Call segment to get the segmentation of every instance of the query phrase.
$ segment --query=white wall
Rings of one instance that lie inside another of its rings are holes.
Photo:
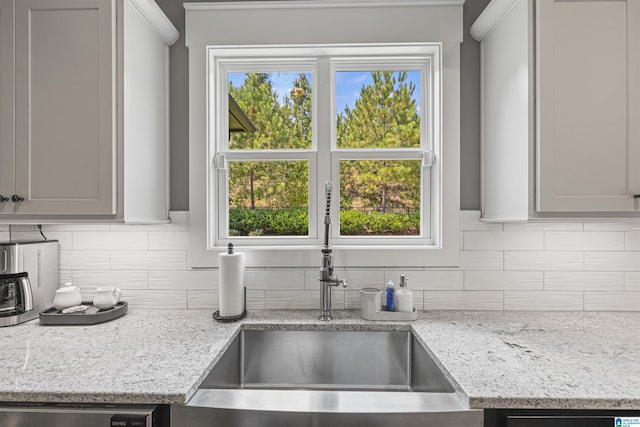
[[[479,221],[479,211],[462,211],[460,224],[461,264],[460,269],[426,268],[410,269],[384,268],[352,269],[337,272],[349,281],[349,288],[334,290],[334,309],[358,308],[360,287],[382,286],[387,279],[398,281],[400,274],[407,274],[419,310],[640,310],[640,225],[629,222],[604,223],[596,222],[505,224],[486,224]],[[218,270],[187,270],[188,244],[188,213],[172,212],[172,224],[141,226],[113,224],[44,225],[43,230],[47,238],[60,240],[60,283],[72,280],[91,298],[94,287],[110,284],[119,286],[132,309],[218,309]],[[316,269],[248,269],[246,276],[249,309],[308,308],[319,309],[319,295]],[[13,239],[38,239],[41,235],[31,226],[0,226],[0,241],[9,239],[9,229]]]

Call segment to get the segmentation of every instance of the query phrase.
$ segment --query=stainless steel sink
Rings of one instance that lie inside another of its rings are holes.
[[[201,386],[206,389],[221,388],[340,390],[385,390],[453,392],[453,388],[425,351],[408,331],[293,331],[271,330],[243,330],[236,338]]]
[[[172,426],[315,426],[363,426],[367,427],[401,425],[405,427],[433,425],[444,426],[482,426],[482,411],[466,409],[456,394],[454,388],[427,352],[409,331],[243,330],[234,339],[187,405],[172,407]]]

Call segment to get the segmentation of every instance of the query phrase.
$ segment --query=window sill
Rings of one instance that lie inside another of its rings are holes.
[[[443,248],[435,247],[379,246],[370,248],[339,246],[332,246],[334,257],[334,266],[339,267],[411,267],[440,266],[455,267],[459,265],[459,249],[457,245],[453,247]],[[321,262],[321,247],[308,246],[286,247],[244,247],[236,246],[233,251],[245,253],[246,267],[265,267],[276,268],[299,267],[318,267]],[[227,252],[226,246],[204,251],[190,251],[190,264],[191,268],[218,267],[218,254]]]

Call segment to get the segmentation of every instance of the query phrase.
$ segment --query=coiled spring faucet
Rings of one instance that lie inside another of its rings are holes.
[[[321,287],[320,292],[320,297],[321,313],[319,319],[325,321],[332,320],[331,307],[331,287],[341,284],[343,287],[347,287],[347,281],[337,276],[333,275],[333,267],[332,250],[329,244],[329,240],[331,220],[331,208],[332,186],[331,182],[325,183],[325,194],[326,206],[324,220],[324,243],[322,249],[322,265],[320,269],[320,275],[319,279]]]

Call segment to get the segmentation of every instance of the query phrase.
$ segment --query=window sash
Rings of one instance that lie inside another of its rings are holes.
[[[317,160],[314,152],[272,153],[241,152],[233,151],[224,154],[226,162],[237,160],[244,161],[269,161],[304,160],[308,162],[309,178],[308,202],[307,200],[309,222],[308,236],[271,236],[267,237],[239,236],[229,236],[229,179],[227,167],[216,167],[218,176],[217,207],[217,231],[216,242],[233,242],[234,244],[262,246],[283,245],[319,244],[318,229],[318,199],[312,190],[317,187],[317,181],[313,171],[317,169]]]
[[[420,202],[420,235],[414,236],[346,236],[340,234],[340,219],[339,215],[340,209],[339,201],[334,201],[333,208],[334,214],[332,232],[332,243],[348,245],[403,245],[434,245],[431,220],[435,214],[433,202],[432,178],[432,167],[423,163],[421,167]],[[345,160],[418,160],[423,161],[425,153],[415,150],[411,152],[394,153],[374,151],[367,153],[350,151],[346,152],[333,153],[331,162],[332,176],[332,181],[338,195],[340,188],[340,161]]]
[[[433,150],[433,121],[431,112],[435,112],[434,106],[433,87],[435,77],[432,71],[433,54],[418,57],[414,56],[394,56],[391,60],[389,57],[383,58],[379,56],[373,57],[337,57],[331,59],[330,87],[331,103],[331,116],[337,119],[336,102],[336,73],[343,71],[420,71],[421,78],[420,95],[421,102],[420,147],[414,148],[378,148],[374,150],[390,151],[424,149]],[[337,131],[334,119],[331,130],[332,151],[344,151],[355,150],[352,148],[337,148]]]
[[[217,65],[213,75],[217,90],[220,95],[217,99],[219,111],[223,112],[228,111],[228,73],[286,72],[300,72],[311,73],[312,77],[311,87],[313,96],[312,101],[312,145],[311,150],[317,149],[316,129],[317,123],[317,109],[318,86],[316,58],[258,57],[232,58],[222,57],[216,60]],[[290,151],[288,150],[230,150],[229,145],[229,125],[227,120],[215,116],[211,117],[217,122],[218,133],[216,139],[216,148],[218,152],[253,151]]]

